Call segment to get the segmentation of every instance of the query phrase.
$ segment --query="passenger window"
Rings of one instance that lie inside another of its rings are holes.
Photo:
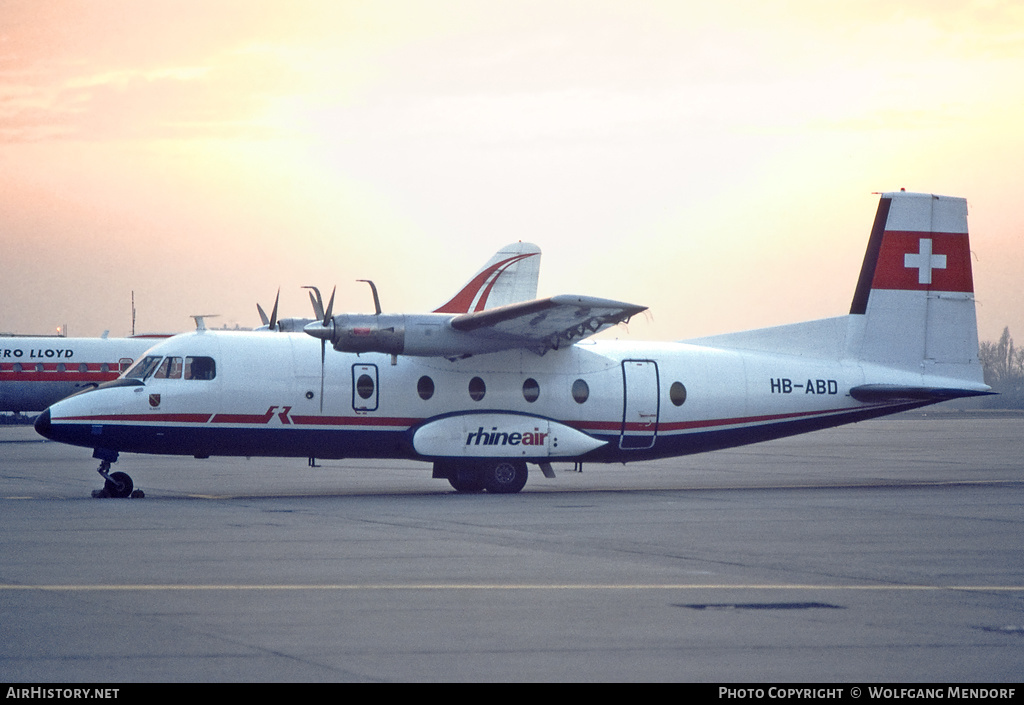
[[[680,407],[686,400],[687,393],[684,385],[680,382],[676,381],[671,386],[669,392],[670,399],[673,404]]]
[[[583,379],[576,379],[572,386],[571,393],[573,398],[577,403],[582,404],[589,398],[589,386]]]
[[[484,398],[486,391],[486,386],[484,381],[479,377],[474,377],[470,380],[468,389],[470,396],[473,401],[480,401]]]
[[[358,379],[356,385],[357,394],[364,400],[368,399],[373,395],[375,386],[373,378],[366,374],[362,374]]]
[[[182,358],[178,357],[166,357],[156,372],[153,378],[162,379],[180,379],[182,376]]]
[[[425,400],[429,399],[434,395],[435,387],[433,380],[428,376],[423,376],[419,378],[417,385],[417,392],[421,399]]]
[[[540,391],[539,383],[534,378],[529,378],[524,382],[522,390],[524,398],[527,402],[532,403],[539,399]]]
[[[185,358],[184,379],[189,380],[211,380],[215,378],[216,373],[215,366],[215,362],[213,358],[202,356],[190,356]]]

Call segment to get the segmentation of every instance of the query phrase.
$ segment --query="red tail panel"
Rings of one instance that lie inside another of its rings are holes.
[[[968,238],[967,234],[959,233],[885,231],[872,283],[873,289],[921,290],[974,293]]]

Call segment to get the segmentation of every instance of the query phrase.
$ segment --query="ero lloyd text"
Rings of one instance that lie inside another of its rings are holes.
[[[791,394],[796,393],[824,395],[822,394],[834,395],[838,394],[838,381],[830,379],[807,379],[805,383],[794,383],[790,378],[770,378],[771,393]]]
[[[29,359],[52,358],[71,358],[74,354],[73,349],[30,349],[27,356]],[[5,348],[0,350],[0,357],[5,358],[21,358],[26,357],[26,351],[22,349],[16,349]]]

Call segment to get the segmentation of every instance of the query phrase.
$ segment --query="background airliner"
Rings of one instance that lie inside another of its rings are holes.
[[[167,335],[143,335],[124,338],[83,338],[1,335],[0,340],[0,412],[37,412],[74,393],[115,379],[149,348]]]
[[[505,256],[473,278],[449,303],[428,314],[333,314],[333,295],[321,318],[304,328],[309,335],[200,331],[161,342],[119,379],[51,406],[36,422],[37,431],[50,439],[91,448],[105,482],[101,496],[129,496],[134,484],[126,473],[108,471],[121,452],[195,455],[406,458],[426,461],[458,491],[518,492],[526,483],[529,463],[551,476],[551,461],[626,462],[682,455],[751,443],[867,419],[949,399],[988,393],[979,359],[965,199],[899,191],[882,194],[848,316],[673,343],[587,340],[594,333],[627,319],[645,307],[575,294],[537,299],[527,277],[509,289],[501,285],[506,274],[539,261],[532,245]]]

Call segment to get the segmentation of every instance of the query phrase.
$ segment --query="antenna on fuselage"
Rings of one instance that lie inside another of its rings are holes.
[[[197,314],[189,316],[194,319],[196,324],[196,332],[203,332],[207,330],[205,319],[219,316],[219,314]]]

